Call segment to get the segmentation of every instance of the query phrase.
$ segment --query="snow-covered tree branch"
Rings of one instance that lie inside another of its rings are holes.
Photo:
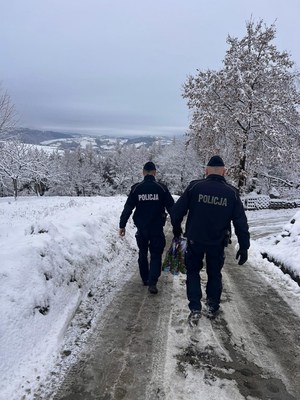
[[[283,166],[288,162],[293,163],[299,161],[299,149],[300,137],[299,133],[300,119],[299,113],[300,93],[297,83],[300,75],[292,69],[294,63],[287,52],[280,52],[272,42],[276,33],[275,24],[267,28],[261,19],[258,23],[248,22],[246,26],[247,34],[240,40],[230,36],[226,39],[229,46],[225,56],[223,68],[219,71],[198,71],[196,75],[188,78],[183,89],[183,95],[192,114],[189,135],[196,143],[200,154],[206,153],[206,159],[214,153],[221,153],[225,159],[230,173],[238,187],[243,190],[250,186],[253,176],[258,173],[268,173],[275,164]]]

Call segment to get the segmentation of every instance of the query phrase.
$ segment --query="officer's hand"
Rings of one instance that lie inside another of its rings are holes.
[[[236,258],[237,259],[239,259],[238,264],[238,265],[242,265],[247,261],[248,257],[248,253],[247,249],[240,249],[237,251]]]
[[[123,237],[124,235],[125,237],[125,231],[126,233],[125,228],[120,228],[119,231],[119,236]]]
[[[181,236],[182,232],[182,231],[181,227],[173,227],[173,232],[174,238],[179,238]]]

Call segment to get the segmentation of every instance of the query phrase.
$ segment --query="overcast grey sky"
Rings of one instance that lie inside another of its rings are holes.
[[[92,134],[126,135],[130,134],[145,135],[184,134],[189,124],[187,106],[181,96],[183,84],[188,74],[194,74],[197,70],[220,69],[227,47],[226,40],[228,34],[241,38],[246,34],[245,26],[251,17],[256,21],[262,18],[268,26],[276,21],[277,33],[276,44],[279,50],[287,50],[299,69],[300,63],[300,0],[68,0],[0,0],[0,80],[15,104],[20,117],[20,126],[49,130],[69,131]]]

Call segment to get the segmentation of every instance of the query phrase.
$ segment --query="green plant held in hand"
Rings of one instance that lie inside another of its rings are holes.
[[[186,239],[180,237],[178,238],[173,238],[172,242],[163,262],[163,266],[162,267],[163,271],[172,273],[173,275],[177,275],[180,273],[186,274],[186,268],[184,262],[184,257],[186,246]]]

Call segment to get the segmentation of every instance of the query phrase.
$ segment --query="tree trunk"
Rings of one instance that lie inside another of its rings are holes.
[[[18,191],[17,185],[18,183],[18,178],[12,178],[13,184],[13,189],[15,201],[17,199]]]
[[[241,158],[240,158],[238,170],[238,187],[239,191],[243,191],[242,190],[246,185],[246,168],[245,170],[246,164],[246,155],[244,151],[243,154]]]

